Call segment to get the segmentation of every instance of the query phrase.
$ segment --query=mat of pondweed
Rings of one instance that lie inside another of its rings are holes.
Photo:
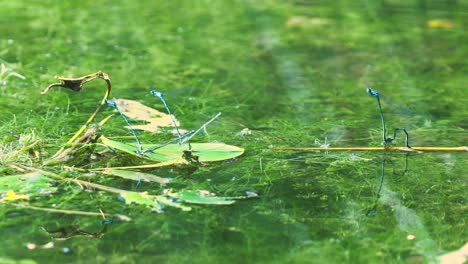
[[[113,85],[112,97],[136,100],[162,111],[165,107],[148,93],[152,88],[162,91],[183,129],[195,129],[220,111],[223,115],[207,128],[208,133],[195,137],[192,142],[221,142],[245,148],[245,154],[235,160],[211,163],[194,170],[177,167],[144,171],[173,179],[166,187],[143,181],[138,190],[159,193],[165,188],[209,191],[227,197],[259,195],[230,205],[193,205],[191,212],[168,208],[159,214],[141,205],[126,205],[114,194],[80,189],[71,182],[57,183],[57,192],[29,201],[33,206],[127,215],[132,221],[115,220],[102,236],[77,235],[65,240],[54,240],[45,230],[63,230],[68,227],[97,235],[103,228],[100,217],[57,214],[0,204],[0,263],[30,259],[38,263],[240,263],[421,263],[431,261],[438,255],[461,248],[466,241],[466,153],[387,154],[366,152],[273,152],[270,146],[379,146],[381,141],[380,119],[375,99],[366,94],[365,89],[369,85],[393,100],[383,103],[388,129],[404,126],[409,132],[412,146],[461,146],[467,144],[467,45],[468,3],[464,1],[357,1],[2,1],[0,5],[0,59],[8,71],[0,77],[0,121],[2,176],[20,173],[7,165],[16,163],[36,167],[71,136],[95,109],[104,91],[104,83],[90,82],[81,93],[56,89],[42,96],[38,93],[54,80],[54,75],[75,77],[102,70],[109,74]],[[139,161],[117,152],[68,164],[89,168],[106,166],[137,165]],[[65,175],[127,190],[135,190],[137,181],[75,171]],[[42,140],[34,151],[11,155],[17,141],[31,135]],[[108,137],[131,136],[116,116],[104,126],[102,133]],[[168,141],[172,136],[140,134],[144,143],[154,144]],[[46,168],[60,174],[61,166]],[[107,108],[97,119],[113,111]],[[398,137],[395,144],[402,145],[403,139]]]

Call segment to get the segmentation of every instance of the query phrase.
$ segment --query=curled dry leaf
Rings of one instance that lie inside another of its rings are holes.
[[[106,91],[103,98],[98,106],[95,111],[91,115],[86,122],[67,142],[67,145],[75,141],[85,130],[88,126],[94,119],[110,95],[111,89],[111,84],[109,76],[105,73],[99,70],[98,72],[80,77],[79,78],[55,77],[61,82],[51,84],[44,89],[41,94],[47,93],[51,88],[56,87],[60,87],[70,89],[76,92],[78,92],[82,90],[84,84],[91,81],[95,79],[103,79],[106,83]],[[62,153],[66,146],[63,146],[50,158],[53,159],[62,154]]]
[[[135,129],[147,131],[153,133],[161,133],[161,127],[169,127],[173,126],[173,124],[170,115],[159,111],[147,106],[146,106],[139,102],[131,100],[123,99],[114,99],[115,102],[119,108],[122,113],[126,116],[132,119],[142,121],[146,121],[148,124],[140,125],[131,125]],[[179,126],[179,123],[175,118],[177,126]]]
[[[101,71],[98,71],[98,72],[82,76],[77,78],[73,78],[56,76],[54,77],[59,80],[59,81],[60,82],[51,84],[42,91],[41,94],[44,94],[48,92],[51,88],[56,87],[60,87],[70,89],[76,92],[78,92],[82,90],[84,84],[98,78],[105,80],[108,85],[105,98],[106,100],[110,93],[110,80],[109,76],[105,73]]]

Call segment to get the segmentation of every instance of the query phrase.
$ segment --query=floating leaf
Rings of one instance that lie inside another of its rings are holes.
[[[159,177],[148,173],[137,172],[133,171],[116,169],[106,169],[101,172],[104,174],[112,175],[132,180],[150,182],[156,182],[162,184],[160,185],[168,184],[171,180],[171,179]]]
[[[439,256],[439,260],[441,264],[461,264],[465,263],[468,259],[468,243],[465,243],[465,245],[459,249],[451,252],[449,252],[441,256]]]
[[[156,161],[160,161],[160,162],[181,160],[184,152],[188,150],[188,145],[170,144],[156,150],[150,153],[146,153],[144,156],[137,154],[138,147],[136,146],[111,140],[103,136],[100,137],[102,143],[109,147],[134,155]],[[192,155],[197,155],[200,162],[220,161],[234,158],[243,154],[244,149],[237,147],[238,146],[227,145],[223,143],[191,143],[192,149]],[[143,148],[145,149],[153,146],[154,145],[143,144]]]
[[[155,204],[155,202],[153,198],[146,192],[122,192],[120,195],[125,201],[126,204],[133,204],[133,203],[151,206],[152,208]]]
[[[183,210],[184,211],[190,211],[191,209],[191,207],[186,206],[182,205],[178,202],[174,201],[174,200],[169,198],[165,196],[161,196],[161,195],[155,197],[158,202],[165,205],[178,208]]]
[[[158,212],[162,212],[163,205],[179,208],[185,211],[190,211],[191,209],[190,207],[184,206],[179,203],[167,198],[168,197],[157,195],[159,196],[150,195],[146,192],[121,192],[120,197],[124,199],[126,204],[137,204],[146,205],[150,207],[154,210]]]
[[[6,257],[0,256],[0,263],[9,264],[17,263],[26,264],[35,264],[39,263],[29,258],[24,259],[22,258],[15,257],[14,259]]]
[[[171,116],[167,114],[154,109],[150,107],[146,106],[139,102],[131,100],[123,99],[115,99],[114,101],[117,105],[121,112],[126,116],[132,119],[137,120],[144,121],[148,124],[140,125],[131,125],[134,129],[147,131],[153,133],[161,133],[161,127],[172,127],[173,125],[171,118]],[[179,122],[175,119],[174,119],[178,127]],[[129,127],[125,127],[129,129]]]
[[[190,190],[183,190],[176,193],[172,193],[168,192],[167,195],[178,199],[186,203],[201,204],[226,205],[233,204],[235,201],[230,198],[224,197],[219,197],[215,196],[215,194],[208,191],[202,190],[196,190],[198,191]]]
[[[55,192],[57,188],[51,186],[51,179],[41,174],[35,173],[29,173],[25,174],[6,176],[0,177],[0,194],[5,193],[9,191],[19,192],[23,194],[39,194]]]
[[[435,28],[450,29],[454,27],[454,24],[451,22],[447,20],[443,19],[431,19],[433,20],[429,20],[426,22],[426,26],[430,28]]]
[[[161,212],[164,205],[174,207],[181,209],[185,211],[189,211],[192,209],[190,207],[182,205],[180,202],[196,204],[226,205],[234,204],[232,203],[236,202],[231,198],[225,197],[218,197],[213,193],[206,191],[201,190],[197,191],[187,190],[183,190],[179,192],[173,192],[169,190],[165,190],[164,195],[150,195],[146,192],[132,192],[128,191],[120,193],[120,197],[124,199],[126,204],[137,204],[146,205],[159,212]]]

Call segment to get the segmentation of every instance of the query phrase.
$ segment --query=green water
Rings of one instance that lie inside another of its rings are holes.
[[[27,153],[12,160],[1,159],[1,175],[18,173],[11,164],[21,163],[33,166],[50,155],[76,131],[94,109],[102,96],[104,83],[92,82],[81,94],[58,89],[41,96],[40,91],[54,81],[53,75],[76,77],[101,70],[109,74],[113,85],[112,97],[136,100],[163,111],[163,106],[148,94],[153,87],[162,90],[183,128],[195,128],[218,112],[223,115],[208,128],[209,135],[194,137],[195,142],[222,142],[246,148],[245,154],[233,161],[212,163],[191,172],[176,167],[146,171],[175,180],[168,187],[209,190],[223,196],[239,196],[251,191],[260,196],[227,206],[194,206],[189,213],[168,207],[163,213],[154,213],[143,206],[122,204],[115,194],[77,189],[72,183],[61,183],[57,194],[30,201],[35,206],[96,212],[101,208],[108,213],[121,213],[133,218],[129,222],[115,221],[101,238],[81,236],[55,241],[40,227],[51,229],[74,225],[87,232],[98,232],[103,228],[100,217],[57,214],[0,205],[0,263],[9,263],[24,260],[39,263],[274,263],[431,263],[438,255],[458,249],[466,243],[466,170],[466,153],[434,153],[310,152],[272,151],[270,147],[348,146],[380,146],[381,139],[380,121],[376,101],[364,91],[370,85],[401,105],[383,102],[388,129],[405,126],[410,132],[412,146],[467,146],[467,100],[468,66],[467,1],[359,1],[120,1],[0,1],[0,62],[27,79],[4,75],[0,87],[0,130],[3,156],[21,134],[33,134],[42,139],[39,157]],[[76,172],[69,176],[83,177],[90,181],[129,190],[135,190],[136,182],[100,176],[88,176]],[[122,128],[123,122],[115,117],[102,131],[107,136],[130,135]],[[117,155],[109,160],[81,161],[86,166],[130,164],[125,155]],[[429,28],[426,23],[435,19],[444,19],[452,23],[446,28]],[[163,189],[157,184],[143,183],[139,190],[157,194]],[[54,241],[54,248],[28,250],[26,243],[43,244]],[[142,135],[142,140],[158,142],[158,136]],[[250,135],[239,135],[244,128],[252,130]],[[61,166],[48,168],[58,173]],[[395,144],[404,145],[401,136]],[[382,180],[382,162],[386,174]]]

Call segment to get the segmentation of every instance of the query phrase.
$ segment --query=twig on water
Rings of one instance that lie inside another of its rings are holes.
[[[275,147],[271,149],[279,151],[283,150],[298,151],[392,151],[415,152],[421,152],[428,151],[432,152],[437,151],[468,151],[468,147],[463,146],[461,147],[410,147],[412,148],[404,147],[336,147],[332,148],[314,147],[307,147],[303,148],[297,147]]]

